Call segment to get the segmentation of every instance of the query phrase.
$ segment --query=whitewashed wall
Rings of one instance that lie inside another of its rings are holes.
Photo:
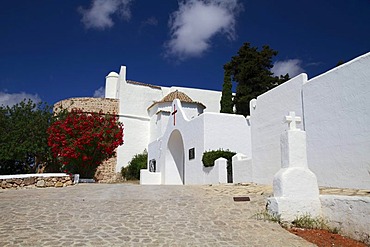
[[[265,184],[272,184],[275,173],[278,172],[281,166],[280,139],[281,133],[287,129],[288,125],[283,122],[284,116],[288,115],[289,111],[295,111],[297,116],[303,117],[302,110],[302,99],[301,101],[302,86],[307,80],[307,74],[301,74],[279,86],[259,96],[256,101],[251,101],[251,136],[252,142],[253,178],[254,182]],[[302,129],[302,123],[296,126]]]
[[[207,108],[203,111],[206,112],[213,112],[217,113],[220,112],[220,102],[222,93],[220,91],[216,91],[200,89],[193,88],[175,87],[171,87],[170,92],[177,90],[185,93],[186,94],[194,101],[203,103],[206,107]]]
[[[119,172],[122,166],[127,166],[127,165],[134,155],[141,153],[147,148],[150,136],[150,120],[147,109],[155,100],[160,100],[163,96],[163,91],[159,88],[153,88],[140,85],[130,84],[126,82],[126,67],[122,66],[120,71],[118,84],[117,88],[119,89],[119,104],[120,120],[124,125],[124,143],[117,151],[117,162],[116,171]]]
[[[252,159],[252,158],[240,153],[238,153],[232,157],[232,163],[233,179],[233,183],[239,183],[252,182],[253,180]]]
[[[224,150],[228,149],[236,153],[242,153],[250,157],[251,155],[251,148],[249,140],[250,140],[250,127],[247,122],[244,116],[240,115],[220,113],[203,113],[204,123],[204,145],[205,151],[222,149]]]
[[[118,147],[117,152],[117,161],[116,172],[120,172],[122,167],[126,167],[131,160],[134,155],[141,153],[147,148],[149,139],[149,120],[138,119],[125,117],[120,117],[119,120],[120,122],[124,123],[124,144]]]
[[[213,167],[203,167],[204,177],[204,183],[207,184],[226,184],[227,182],[227,159],[223,158],[218,158],[220,159],[215,160],[214,165]]]
[[[120,121],[124,123],[125,127],[124,145],[119,147],[117,153],[117,164],[116,171],[119,172],[122,166],[126,166],[135,154],[141,153],[147,147],[150,138],[156,138],[159,133],[155,133],[151,136],[150,130],[151,126],[148,111],[148,107],[153,103],[160,100],[172,91],[178,90],[185,93],[195,101],[199,101],[207,106],[206,111],[218,112],[220,108],[220,102],[221,92],[207,90],[176,87],[150,87],[150,86],[127,83],[126,78],[126,67],[122,65],[119,75],[112,71],[106,78],[106,97],[119,99],[119,109]],[[162,121],[167,120],[167,116],[161,119],[162,123],[161,129],[165,128],[167,124]]]
[[[187,116],[193,111],[189,107],[183,108],[179,100],[175,100],[173,104],[175,104],[178,111],[176,115],[176,125],[173,124],[173,117],[170,117],[170,121],[167,125],[167,128],[162,138],[149,144],[149,159],[156,159],[158,167],[158,171],[162,173],[161,183],[166,184],[179,184],[178,173],[178,169],[173,165],[173,157],[169,155],[168,150],[182,142],[183,142],[183,148],[180,144],[178,149],[182,148],[185,169],[185,184],[203,184],[215,181],[215,177],[224,177],[215,172],[218,168],[211,172],[212,169],[204,169],[202,158],[204,151],[221,149],[250,154],[252,150],[246,141],[250,131],[247,121],[243,116],[231,114],[211,113],[204,113],[193,119],[188,119]],[[195,148],[195,155],[194,159],[189,159],[189,149]],[[174,133],[179,133],[182,137],[170,138]],[[173,142],[170,140],[177,140]]]
[[[305,124],[307,135],[308,163],[310,168],[317,176],[320,185],[326,186],[370,189],[370,52],[349,62],[327,72],[308,81],[303,87],[303,95],[305,118]]]
[[[370,197],[350,196],[326,195],[321,195],[320,197],[322,208],[323,217],[329,221],[330,227],[335,228],[339,228],[342,234],[350,237],[357,240],[362,241],[370,246],[370,216]]]

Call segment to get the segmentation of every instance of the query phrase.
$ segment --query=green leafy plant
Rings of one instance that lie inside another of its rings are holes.
[[[228,160],[228,165],[229,167],[232,163],[232,157],[237,153],[228,150],[224,150],[220,149],[219,150],[215,150],[207,151],[203,153],[202,161],[204,166],[207,167],[215,166],[214,165],[214,161],[218,159],[219,158],[224,158]]]
[[[144,150],[144,152],[140,154],[136,154],[129,163],[128,166],[124,167],[122,167],[121,172],[123,178],[129,180],[139,180],[140,178],[140,170],[143,169],[147,168],[147,163],[148,155],[146,150]]]
[[[226,151],[224,150],[221,149],[217,150],[207,151],[203,153],[202,161],[204,166],[206,167],[210,167],[214,166],[214,162],[219,158],[223,158],[227,159],[227,181],[228,183],[232,183],[233,181],[232,168],[232,157],[237,153],[227,150]]]

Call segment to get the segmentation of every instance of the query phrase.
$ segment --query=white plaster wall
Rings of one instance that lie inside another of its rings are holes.
[[[161,183],[161,173],[153,172],[149,172],[149,170],[145,169],[141,169],[140,172],[140,184],[143,185],[160,185]]]
[[[150,123],[150,135],[149,142],[155,141],[157,139],[161,137],[164,133],[166,129],[169,117],[172,109],[171,102],[163,102],[165,103],[160,103],[155,105],[149,109]]]
[[[237,183],[252,182],[253,180],[252,161],[251,157],[247,157],[246,155],[239,153],[238,153],[232,157],[232,161],[233,179],[233,183]]]
[[[155,113],[150,115],[150,133],[149,142],[155,141],[157,138],[161,136],[161,114],[155,114]]]
[[[194,117],[198,117],[203,111],[200,106],[193,103],[189,103],[183,102],[182,105],[183,108],[187,118],[190,120],[196,118]]]
[[[301,74],[288,81],[257,97],[255,104],[255,108],[251,107],[251,132],[252,148],[253,170],[253,178],[254,182],[265,184],[272,184],[274,175],[281,168],[280,140],[280,136],[289,126],[283,122],[284,117],[288,115],[289,111],[294,111],[298,117],[303,118],[302,109],[302,98],[301,96],[302,86],[307,80],[307,74]],[[302,129],[303,125],[298,123],[297,127]],[[252,101],[250,105],[254,105]]]
[[[119,113],[120,117],[119,119],[124,125],[124,144],[117,149],[117,161],[116,172],[120,171],[122,166],[126,166],[133,156],[139,153],[142,153],[144,149],[146,149],[149,142],[150,134],[150,120],[147,109],[153,102],[162,98],[163,98],[163,93],[161,89],[152,88],[145,86],[126,83],[126,67],[122,65],[119,75],[118,90],[119,88]]]
[[[201,159],[202,150],[204,150],[203,127],[204,122],[202,116],[189,121],[186,116],[186,109],[182,109],[180,101],[176,100],[177,104],[176,108],[179,112],[176,115],[176,125],[173,124],[173,115],[169,116],[167,127],[156,148],[160,145],[161,152],[154,154],[158,157],[157,162],[157,167],[160,166],[159,171],[162,171],[162,183],[169,184],[165,179],[169,176],[177,176],[177,172],[173,168],[170,172],[167,167],[164,169],[165,162],[167,162],[166,157],[166,150],[170,136],[175,131],[180,130],[181,135],[184,145],[183,149],[184,155],[185,177],[185,184],[203,184],[204,175],[202,170]],[[189,160],[189,148],[195,148],[195,159]]]
[[[163,94],[162,90],[145,86],[123,83],[125,84],[121,84],[120,91],[120,109],[122,114],[129,115],[133,115],[137,116],[148,117],[148,113],[147,108],[155,101],[157,101],[163,98]]]
[[[116,171],[119,172],[122,166],[126,166],[135,154],[140,153],[147,147],[149,140],[153,140],[158,138],[157,134],[150,136],[150,119],[147,108],[154,102],[160,100],[169,93],[176,90],[182,91],[187,94],[195,101],[199,101],[208,106],[210,110],[219,111],[219,101],[221,96],[220,92],[206,90],[182,88],[173,87],[171,88],[166,87],[156,88],[133,84],[126,83],[126,67],[122,65],[119,75],[117,87],[119,91],[119,95],[120,103],[119,107],[120,121],[124,123],[124,130],[125,134],[124,139],[124,145],[120,146],[117,151],[117,164]],[[162,132],[166,127],[168,118],[166,115],[164,120],[162,118],[161,125]],[[171,105],[170,102],[167,108],[171,109]],[[189,114],[196,115],[195,113],[191,113]]]
[[[370,245],[370,197],[347,196],[325,195],[321,195],[320,197],[322,208],[323,217],[328,220],[331,227],[335,227],[339,228],[341,233],[352,238],[362,241],[365,241],[365,243]]]
[[[178,127],[181,131],[183,135],[185,152],[186,178],[186,184],[200,184],[208,183],[204,168],[202,161],[202,158],[204,151],[221,149],[239,152],[250,153],[250,147],[246,141],[246,137],[248,136],[248,127],[246,119],[242,116],[238,115],[217,113],[211,113],[207,112],[187,122],[183,122],[184,125]],[[195,159],[189,160],[189,149],[195,148]],[[239,129],[236,133],[235,129]]]
[[[243,116],[230,114],[212,113],[205,113],[190,120],[185,116],[186,109],[181,108],[181,103],[175,99],[176,108],[179,111],[176,115],[176,125],[173,125],[173,117],[171,116],[168,123],[167,128],[162,138],[158,141],[154,142],[149,145],[149,158],[156,157],[157,162],[157,166],[162,174],[162,183],[168,184],[168,178],[177,177],[176,171],[173,167],[168,170],[167,163],[173,161],[167,160],[168,152],[166,152],[169,138],[174,131],[180,131],[184,146],[183,145],[185,172],[185,184],[202,184],[207,183],[207,175],[203,168],[202,158],[203,152],[207,150],[228,149],[237,152],[250,153],[250,147],[245,139],[248,137],[249,127],[247,121]],[[189,149],[195,148],[195,158],[190,160],[189,157]],[[152,151],[152,149],[160,149],[160,152]],[[165,162],[167,168],[162,169]]]
[[[205,105],[206,107],[207,108],[203,111],[206,112],[216,112],[216,113],[220,112],[220,102],[222,93],[220,91],[216,91],[201,89],[192,88],[178,87],[171,87],[171,92],[177,90],[183,92],[189,96],[193,101],[199,102]]]
[[[117,161],[116,172],[120,172],[122,167],[126,167],[131,160],[134,155],[141,153],[147,148],[149,140],[149,125],[150,123],[148,118],[148,120],[125,117],[120,116],[119,121],[124,123],[124,144],[118,147],[117,152]]]
[[[156,161],[156,171],[160,172],[161,170],[161,162],[160,162],[162,147],[162,140],[160,139],[156,141],[154,141],[148,144],[148,156],[147,169],[149,166],[149,161],[153,159],[157,160]]]
[[[173,119],[172,114],[168,119],[167,127],[162,137],[161,137],[156,141],[149,143],[148,159],[156,159],[157,163],[157,171],[161,173],[161,184],[178,184],[178,172],[173,166],[169,168],[167,163],[164,167],[165,162],[171,162],[173,161],[168,159],[169,152],[166,151],[171,134],[180,130],[182,140],[184,145],[182,149],[184,154],[185,178],[185,184],[202,184],[204,179],[204,174],[202,168],[203,166],[201,162],[202,155],[204,148],[204,140],[202,135],[204,127],[203,126],[204,122],[202,117],[195,118],[191,122],[187,118],[184,109],[179,107],[180,103],[177,99],[177,106],[178,112],[176,115],[176,125],[173,125]],[[195,148],[195,159],[189,160],[189,148]]]
[[[320,186],[327,186],[370,189],[370,53],[368,53],[310,80],[303,87],[303,94],[305,118],[305,124],[307,135],[308,163],[310,168],[317,176]]]
[[[251,155],[251,148],[249,140],[250,132],[250,128],[247,121],[244,116],[240,115],[219,113],[208,113],[203,113],[204,123],[204,145],[205,151],[222,149],[227,150],[228,149],[236,153],[242,153],[250,157]]]
[[[201,159],[202,159],[202,155],[204,148],[204,138],[203,134],[204,126],[204,119],[202,115],[200,117],[196,118],[188,122],[183,122],[182,126],[177,127],[181,130],[183,136],[184,144],[185,163],[186,169],[185,178],[186,184],[202,184],[204,180],[203,165]],[[190,160],[189,157],[189,149],[195,148],[195,158]],[[177,119],[181,119],[180,117]]]
[[[166,154],[165,158],[166,164],[165,168],[160,171],[164,174],[164,179],[162,175],[162,179],[166,184],[173,185],[181,185],[185,183],[184,176],[185,171],[184,162],[185,157],[184,156],[184,146],[183,137],[178,130],[174,130],[170,135],[169,139],[166,146],[165,152]]]
[[[203,167],[204,177],[204,184],[223,184],[227,183],[227,159],[222,158],[218,158],[220,159],[215,160],[214,165],[213,167]]]

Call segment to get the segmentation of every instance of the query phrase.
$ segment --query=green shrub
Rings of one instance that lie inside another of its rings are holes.
[[[124,167],[122,167],[121,172],[123,178],[129,180],[139,180],[140,178],[140,170],[143,169],[147,168],[147,159],[148,155],[146,150],[143,150],[145,151],[141,154],[136,154],[129,163],[128,166]]]
[[[204,166],[206,167],[210,167],[214,166],[214,161],[221,157],[227,159],[227,181],[228,183],[232,183],[233,182],[232,165],[232,157],[237,153],[228,150],[224,151],[226,150],[218,149],[220,150],[215,150],[207,151],[203,153],[202,161]]]
[[[204,166],[207,167],[215,166],[214,165],[214,161],[221,157],[227,159],[228,168],[229,167],[231,167],[232,161],[232,157],[237,153],[228,150],[224,151],[226,150],[218,149],[220,150],[215,150],[207,151],[203,153],[202,161]]]

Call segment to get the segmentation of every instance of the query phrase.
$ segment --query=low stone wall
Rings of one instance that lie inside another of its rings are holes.
[[[323,217],[328,220],[331,227],[335,227],[339,229],[342,234],[363,242],[370,245],[370,197],[350,196],[326,195],[321,195],[320,197],[322,208]]]
[[[10,175],[6,175],[0,176],[0,183],[1,189],[10,189],[29,188],[33,188],[56,187],[65,187],[73,185],[72,178],[68,175],[63,173],[51,174],[32,174]]]

